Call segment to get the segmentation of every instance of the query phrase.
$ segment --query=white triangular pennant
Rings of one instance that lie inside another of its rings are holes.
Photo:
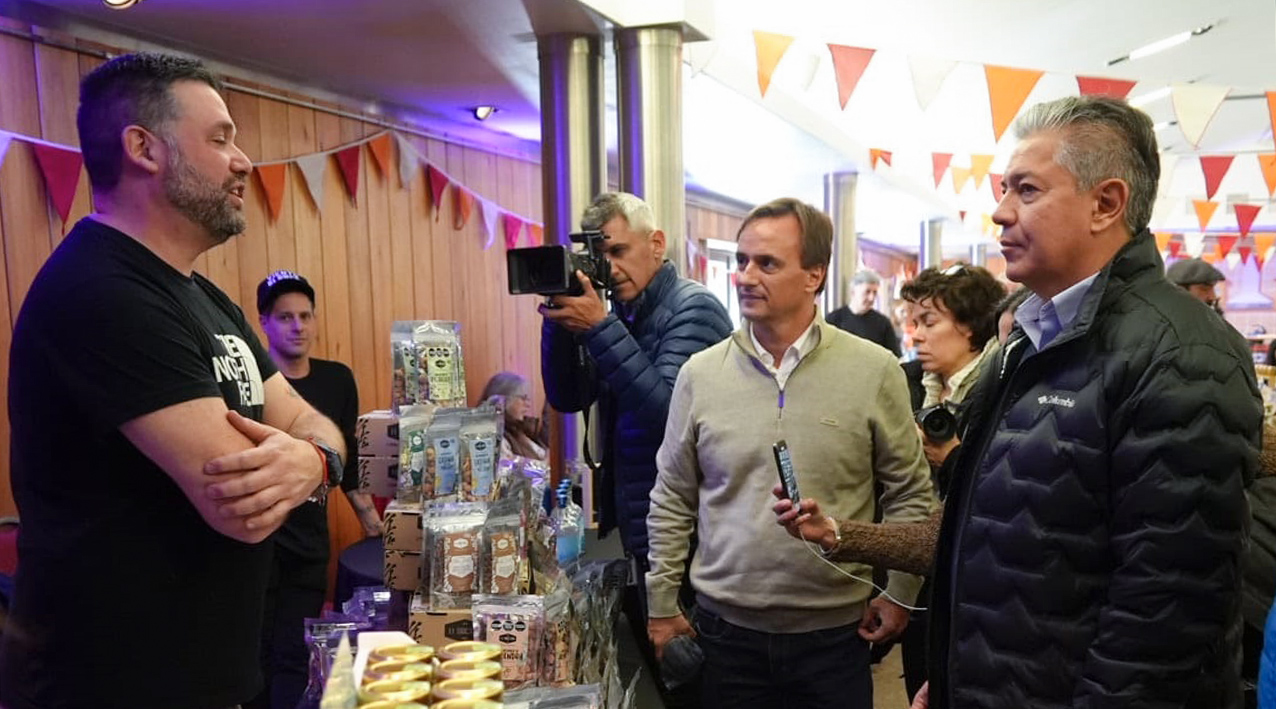
[[[483,250],[489,249],[494,242],[498,229],[499,213],[500,211],[497,205],[487,200],[480,198],[476,198],[480,205],[483,228],[485,235],[485,241],[483,246]]]
[[[1160,176],[1157,194],[1160,198],[1168,193],[1174,180],[1174,172],[1177,167],[1179,156],[1175,154],[1167,153],[1160,153]]]
[[[399,162],[398,166],[401,185],[404,189],[410,189],[415,179],[421,172],[421,166],[423,159],[419,152],[413,147],[409,141],[397,132],[393,133],[399,152]]]
[[[938,93],[947,77],[957,65],[956,61],[914,56],[909,55],[908,59],[913,81],[915,94],[919,105],[923,111],[927,109]]]
[[[14,136],[14,134],[4,131],[0,131],[0,164],[2,164],[8,148]]]
[[[1171,98],[1179,127],[1186,139],[1197,148],[1205,130],[1230,90],[1229,87],[1193,84],[1177,84],[1172,87]]]
[[[323,203],[325,169],[329,155],[328,153],[316,153],[299,157],[295,161],[300,171],[316,209],[322,211]]]
[[[1188,232],[1183,234],[1184,244],[1184,249],[1188,255],[1193,258],[1199,258],[1203,252],[1205,235],[1204,233],[1196,233]]]
[[[1224,260],[1225,260],[1229,268],[1229,271],[1235,271],[1241,262],[1241,255],[1234,249],[1228,253]]]

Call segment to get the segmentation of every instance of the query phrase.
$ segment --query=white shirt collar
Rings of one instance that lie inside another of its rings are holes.
[[[754,335],[752,323],[748,324],[749,336],[757,354],[758,360],[775,376],[781,390],[798,363],[818,345],[817,331],[814,318],[807,329],[785,350],[778,367],[774,365],[772,356],[761,344]]]

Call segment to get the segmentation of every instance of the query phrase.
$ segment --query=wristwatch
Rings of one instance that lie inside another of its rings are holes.
[[[339,486],[343,477],[344,465],[339,453],[323,443],[313,438],[308,441],[314,446],[324,464],[324,479],[311,495],[307,499],[307,501],[322,504],[326,503],[327,493],[331,489]]]

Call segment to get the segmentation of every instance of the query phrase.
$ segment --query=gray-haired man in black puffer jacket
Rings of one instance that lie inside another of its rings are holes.
[[[1017,325],[995,365],[985,368],[947,499],[933,579],[930,684],[913,706],[947,709],[1151,707],[1238,708],[1241,570],[1248,515],[1243,488],[1257,470],[1262,414],[1251,357],[1239,334],[1202,303],[1167,281],[1148,225],[1159,174],[1159,158],[1151,120],[1122,101],[1082,96],[1034,106],[1015,124],[1019,143],[1005,171],[1005,193],[994,215],[1009,276],[1034,292],[1016,312]]]

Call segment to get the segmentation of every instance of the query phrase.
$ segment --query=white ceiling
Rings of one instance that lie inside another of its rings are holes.
[[[1076,74],[1137,80],[1132,96],[1182,81],[1234,87],[1202,139],[1199,153],[1240,153],[1219,194],[1265,204],[1268,198],[1253,153],[1274,151],[1264,91],[1276,88],[1276,5],[1269,0],[831,0],[685,0],[713,9],[712,40],[686,47],[684,160],[692,183],[748,203],[786,194],[822,201],[821,175],[846,168],[861,172],[857,227],[874,240],[915,248],[919,221],[935,216],[950,217],[944,240],[953,249],[980,238],[980,214],[994,207],[988,185],[954,194],[948,178],[937,190],[931,176],[930,152],[954,152],[953,165],[968,166],[970,153],[995,153],[994,173],[1003,165],[1014,139],[993,143],[982,63],[1046,70],[1027,103],[1076,93]],[[590,18],[569,0],[146,0],[132,11],[110,12],[96,0],[44,0],[38,4],[4,2],[41,23],[81,33],[102,30],[194,52],[242,70],[284,79],[304,89],[360,98],[383,110],[424,112],[437,129],[535,153],[538,94],[534,27],[588,24]],[[1189,199],[1205,194],[1197,154],[1174,126],[1158,132],[1168,156],[1157,226],[1197,229]],[[878,49],[845,111],[838,106],[836,84],[826,42]],[[928,110],[917,105],[908,68],[910,56],[959,61]],[[794,43],[778,67],[765,100],[757,92],[754,29],[791,35]],[[1108,66],[1107,61],[1155,40],[1211,23],[1213,30],[1186,44],[1149,58]],[[867,148],[893,150],[893,165],[873,172],[867,164]],[[480,127],[465,109],[484,102],[503,109]],[[1157,123],[1175,120],[1168,98],[1144,107]],[[1265,208],[1258,224],[1276,227],[1276,212]],[[1216,217],[1212,229],[1231,224],[1229,215]],[[965,225],[956,223],[958,209],[969,212]]]

